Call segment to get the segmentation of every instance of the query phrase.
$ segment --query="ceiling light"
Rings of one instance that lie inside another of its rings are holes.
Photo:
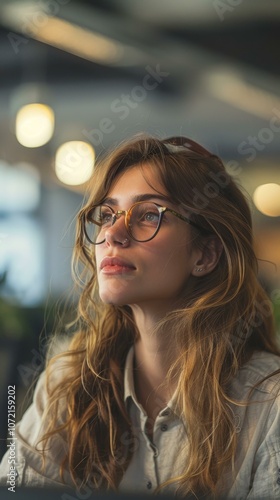
[[[6,5],[1,12],[1,17],[5,25],[39,41],[66,51],[72,54],[83,58],[92,61],[105,64],[115,64],[119,63],[123,60],[124,50],[128,48],[131,53],[131,48],[111,38],[72,23],[50,14],[47,8],[47,4],[29,1],[30,2],[17,2],[11,5]],[[137,56],[136,48],[133,55]],[[60,10],[58,6],[57,16]],[[17,45],[14,50],[18,50]]]
[[[18,112],[16,118],[15,131],[18,142],[26,147],[33,148],[41,146],[47,143],[52,137],[54,130],[54,125],[55,119],[53,110],[47,105],[36,103],[23,106]]]
[[[120,44],[106,37],[83,28],[72,24],[66,21],[56,18],[49,18],[47,25],[35,34],[36,39],[48,44],[65,50],[75,55],[80,56],[86,59],[101,63],[106,63],[110,64],[118,62],[124,54]]]
[[[62,182],[69,185],[79,185],[88,181],[92,174],[94,165],[95,153],[91,145],[82,141],[71,141],[63,144],[57,149],[55,160],[55,171],[58,178]]]
[[[213,97],[225,102],[253,115],[266,119],[271,117],[271,110],[275,107],[279,108],[280,104],[279,96],[268,91],[256,87],[245,81],[242,76],[238,73],[225,68],[217,68],[207,74],[204,79],[206,83],[206,87]]]

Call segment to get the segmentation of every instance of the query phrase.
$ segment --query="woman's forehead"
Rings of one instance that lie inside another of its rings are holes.
[[[164,196],[164,195],[170,197],[160,178],[158,170],[154,164],[150,163],[143,163],[145,164],[133,165],[117,175],[112,183],[108,192],[108,196],[111,196],[112,194],[125,193],[129,194],[141,192],[154,193],[159,193]]]

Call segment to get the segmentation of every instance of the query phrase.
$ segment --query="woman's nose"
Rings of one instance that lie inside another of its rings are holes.
[[[125,224],[125,219],[124,214],[118,214],[118,215],[115,219],[115,221],[111,226],[106,228],[105,235],[105,242],[110,245],[119,244],[123,244],[123,242],[128,236],[127,230]]]

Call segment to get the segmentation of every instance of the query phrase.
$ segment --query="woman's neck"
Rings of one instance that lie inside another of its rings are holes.
[[[175,344],[172,340],[172,332],[166,332],[163,328],[155,330],[156,325],[161,318],[159,314],[148,315],[138,310],[133,312],[139,335],[135,344],[134,376],[135,390],[138,400],[147,413],[149,419],[153,421],[156,417],[160,410],[164,408],[170,399],[175,389],[175,376],[172,382],[167,382],[167,375],[176,358]]]

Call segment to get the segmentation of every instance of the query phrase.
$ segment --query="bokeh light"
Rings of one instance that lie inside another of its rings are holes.
[[[61,145],[56,152],[55,163],[55,171],[57,176],[60,181],[68,185],[79,185],[88,181],[92,174],[95,160],[95,151],[89,143],[82,141],[70,141]]]
[[[54,130],[55,119],[53,110],[45,104],[33,103],[24,106],[17,112],[15,130],[17,139],[19,143],[26,147],[32,148],[39,147],[47,143],[52,137]]]

